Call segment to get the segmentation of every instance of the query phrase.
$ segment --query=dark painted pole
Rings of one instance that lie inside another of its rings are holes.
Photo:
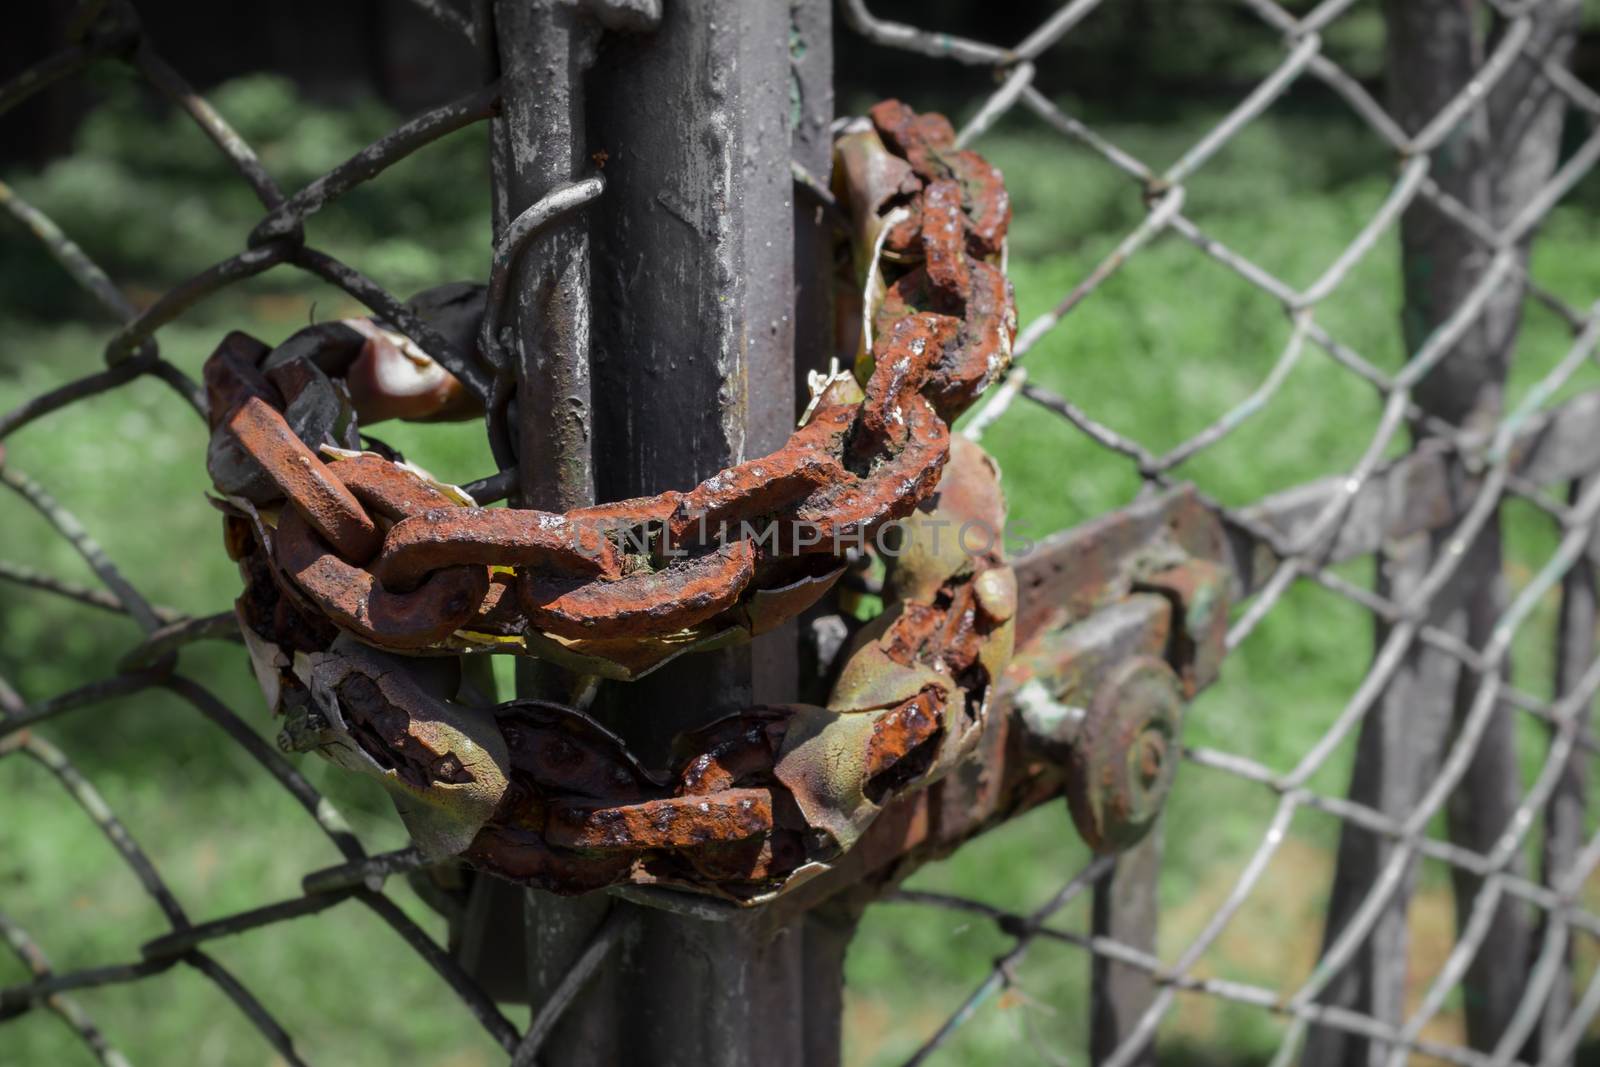
[[[826,172],[831,71],[828,0],[752,4],[743,0],[665,0],[659,25],[646,32],[588,37],[592,14],[649,8],[638,2],[555,3],[550,0],[500,0],[495,4],[506,98],[496,183],[511,194],[496,215],[511,217],[556,185],[602,165],[607,188],[575,232],[549,231],[526,257],[517,290],[517,438],[521,450],[522,502],[559,507],[687,487],[725,466],[776,449],[793,428],[796,411],[796,233],[791,153],[799,145],[809,170]],[[571,900],[530,892],[527,902],[528,985],[535,1012],[555,993],[603,924],[627,931],[543,1042],[546,1062],[624,1064],[826,1064],[837,1060],[841,964],[851,925],[847,917],[742,915],[708,918],[693,899],[600,895]],[[616,730],[645,762],[663,763],[672,735],[757,701],[792,699],[797,679],[792,627],[745,647],[681,659],[636,684],[601,684],[589,711]],[[525,679],[520,691],[547,695],[563,681],[546,673]]]
[[[520,417],[510,433],[517,450],[520,478],[515,504],[560,512],[594,502],[590,385],[589,230],[583,213],[571,213],[532,238],[519,260],[509,291],[513,343],[510,347]],[[581,5],[553,0],[500,0],[495,6],[503,95],[502,117],[495,123],[496,147],[494,156],[497,215],[510,219],[559,186],[583,178],[595,169],[585,148],[582,76],[601,31]]]

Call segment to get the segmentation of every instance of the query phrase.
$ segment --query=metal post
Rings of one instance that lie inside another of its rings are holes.
[[[1110,872],[1095,884],[1092,917],[1094,935],[1155,955],[1157,945],[1159,906],[1159,878],[1163,848],[1163,824],[1158,822],[1143,841],[1117,857]],[[1090,955],[1090,1057],[1093,1064],[1110,1061],[1153,1002],[1157,987],[1151,972],[1124,964],[1104,955]],[[1152,1040],[1122,1062],[1131,1067],[1154,1067],[1156,1046]]]
[[[1600,629],[1600,585],[1597,581],[1596,556],[1600,543],[1593,543],[1562,581],[1556,649],[1554,689],[1557,700],[1571,693],[1594,661]],[[1589,791],[1589,755],[1575,749],[1566,761],[1544,813],[1544,835],[1541,876],[1543,884],[1556,888],[1567,880],[1584,844]],[[1555,1046],[1574,1009],[1576,991],[1570,942],[1563,951],[1556,976],[1549,990],[1531,1059]],[[1592,703],[1578,715],[1582,728],[1587,729],[1594,713]],[[1572,482],[1570,498],[1575,500],[1590,481],[1586,479]]]
[[[795,424],[796,255],[791,142],[804,145],[810,168],[825,171],[830,42],[827,0],[752,5],[742,0],[666,0],[659,25],[645,33],[588,38],[587,10],[651,7],[644,3],[496,2],[505,102],[501,217],[511,216],[561,182],[602,167],[607,189],[576,234],[547,233],[528,252],[518,287],[518,423],[523,502],[562,507],[691,486],[720,468],[780,446]],[[607,894],[571,900],[530,892],[527,904],[529,992],[536,1013],[578,961],[603,922],[628,931],[547,1037],[544,1058],[559,1063],[825,1064],[837,1060],[841,962],[851,923],[815,917],[726,916],[689,897],[670,896],[653,906]],[[789,628],[743,648],[680,659],[633,685],[603,684],[589,711],[617,731],[644,761],[660,765],[675,734],[757,701],[792,699],[796,681],[794,635]]]
[[[1531,62],[1501,79],[1431,158],[1431,177],[1443,191],[1495,226],[1506,226],[1554,171],[1563,104]],[[1479,681],[1455,656],[1415,643],[1365,722],[1358,745],[1350,799],[1403,821],[1439,766],[1460,717],[1475,699]],[[1473,4],[1452,0],[1392,0],[1387,4],[1389,104],[1402,130],[1417,133],[1478,76],[1486,45]],[[1501,412],[1506,379],[1520,326],[1525,284],[1510,279],[1493,294],[1440,364],[1417,385],[1415,401],[1426,414],[1461,427],[1490,426]],[[1483,277],[1495,252],[1426,200],[1414,203],[1402,217],[1405,343],[1412,354],[1453,316]],[[1509,898],[1500,902],[1464,981],[1469,1043],[1476,1049],[1493,1049],[1521,995],[1533,934],[1526,912]],[[1480,741],[1469,769],[1448,806],[1450,839],[1475,853],[1487,852],[1504,829],[1521,796],[1512,708],[1502,706]],[[1414,864],[1351,965],[1326,990],[1322,1000],[1394,1024],[1404,1010],[1408,955],[1406,914],[1416,874]],[[1425,621],[1477,648],[1484,647],[1507,602],[1498,516],[1467,547],[1454,579],[1426,605]],[[1363,901],[1395,845],[1348,822],[1343,828],[1326,929],[1330,942]],[[1378,592],[1405,605],[1426,572],[1448,547],[1453,532],[1444,530],[1389,544],[1379,559]],[[1388,1051],[1351,1033],[1313,1029],[1304,1062],[1310,1066],[1382,1062]],[[1577,7],[1568,0],[1554,0],[1537,8],[1531,46],[1559,63],[1564,59]],[[1454,868],[1457,914],[1465,924],[1478,889],[1477,877]],[[1413,437],[1422,441],[1430,431],[1417,425]],[[1517,251],[1526,266],[1528,238]],[[1390,634],[1380,626],[1379,647]]]
[[[511,353],[521,416],[511,434],[516,444],[520,475],[517,503],[558,512],[595,502],[590,438],[589,297],[589,234],[584,218],[574,213],[533,237],[522,256],[510,289],[515,346]],[[509,219],[560,185],[577,180],[593,169],[584,147],[582,74],[600,30],[576,4],[547,0],[516,0],[496,4],[496,28],[501,48],[502,117],[496,124],[495,185]]]

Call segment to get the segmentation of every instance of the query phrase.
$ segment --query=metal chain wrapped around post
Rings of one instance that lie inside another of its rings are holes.
[[[860,296],[841,310],[840,354],[855,370],[820,375],[799,430],[790,436],[792,333],[758,325],[792,321],[791,148],[766,130],[790,65],[787,21],[765,14],[685,4],[652,31],[647,50],[604,81],[670,82],[731,47],[740,86],[690,90],[684,111],[728,132],[713,147],[746,165],[706,170],[701,149],[682,142],[601,103],[613,206],[605,225],[557,216],[551,202],[587,186],[582,73],[594,59],[600,28],[571,6],[498,5],[502,97],[496,167],[507,187],[493,275],[484,295],[460,286],[422,295],[413,306],[441,334],[465,336],[494,385],[477,393],[440,370],[403,385],[406,340],[360,322],[308,329],[271,352],[232,336],[207,365],[214,479],[229,501],[231,547],[249,582],[240,617],[267,695],[288,719],[289,742],[383,781],[426,857],[459,856],[504,878],[570,895],[622,882],[687,886],[750,903],[811,877],[856,840],[895,793],[936,780],[976,743],[1010,652],[1016,587],[996,548],[1005,521],[993,465],[946,428],[1006,367],[1016,322],[1000,260],[1010,210],[998,171],[957,144],[947,121],[887,101],[838,140],[840,205],[850,214],[842,277]],[[646,679],[583,711],[561,705],[607,677],[644,680],[685,653],[761,639],[821,597],[839,576],[848,547],[860,553],[898,523],[892,609],[860,633],[826,709],[796,705],[743,709],[760,663],[720,654],[734,687],[683,703]],[[708,984],[730,968],[771,989],[742,1003],[743,1013],[793,1001],[808,980],[803,916],[786,928],[689,920],[668,911],[635,916],[627,966],[617,967],[601,1015],[672,988],[660,970],[680,966],[686,938],[705,942]],[[357,423],[387,416],[448,417],[477,400],[519,462],[521,510],[492,510],[380,454],[326,450],[356,444]],[[549,675],[522,701],[487,709],[451,702],[460,683],[370,649],[409,653],[520,651],[568,667],[570,682]],[[652,1046],[695,1058],[737,1037],[802,1057],[836,1045],[836,1016],[806,1028],[789,1012],[716,1024],[666,1011]],[[614,264],[645,256],[669,285],[595,289],[609,319],[591,358],[587,248],[594,239]],[[530,899],[535,969],[606,909]],[[594,466],[612,487],[645,488],[666,469],[685,475],[781,444],[776,451],[715,472],[693,489],[594,505]],[[738,184],[699,190],[661,217],[662,180],[719,171]],[[698,403],[712,403],[710,450],[681,447]],[[552,1035],[595,1040],[594,1012],[573,1009]],[[593,379],[624,419],[592,416]],[[941,546],[935,523],[961,529]],[[537,75],[563,71],[564,92]]]
[[[259,677],[293,744],[374,776],[394,792],[415,841],[431,859],[459,854],[510,879],[562,893],[583,892],[623,881],[693,886],[738,900],[762,898],[856,839],[888,794],[941,773],[972,745],[1010,653],[1016,589],[998,549],[1004,517],[993,464],[946,427],[1006,365],[1014,323],[1008,282],[996,266],[1008,213],[999,175],[976,155],[955,149],[949,124],[890,100],[839,138],[841,185],[853,214],[856,280],[862,287],[855,372],[820,376],[801,426],[780,450],[718,471],[692,489],[557,512],[486,508],[391,456],[356,449],[360,424],[404,405],[416,417],[442,417],[471,402],[464,387],[376,325],[360,322],[310,326],[273,351],[233,333],[205,365],[213,435],[209,466],[228,517],[228,545],[247,582],[239,616]],[[622,739],[635,722],[671,717],[629,688],[610,726],[574,708],[535,699],[485,710],[457,704],[449,672],[404,669],[396,656],[503,652],[541,657],[573,669],[572,695],[589,686],[578,677],[642,679],[686,654],[755,640],[814,603],[841,575],[846,551],[891,553],[891,608],[859,634],[825,711],[804,706],[706,710],[640,762]],[[448,287],[412,302],[444,334],[474,319],[475,294]],[[531,339],[520,346],[529,364],[581,358],[581,351],[540,351]],[[756,847],[746,856],[700,854],[738,841]],[[917,508],[957,531],[942,541]]]

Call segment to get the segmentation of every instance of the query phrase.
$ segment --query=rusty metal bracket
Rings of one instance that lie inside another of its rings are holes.
[[[1068,768],[1064,787],[1075,824],[1084,841],[1099,852],[1121,851],[1137,843],[1154,824],[1174,778],[1184,705],[1217,676],[1224,653],[1232,575],[1223,558],[1224,533],[1220,520],[1185,490],[1158,499],[1156,507],[1113,514],[1079,535],[1088,551],[1073,576],[1055,575],[1069,583],[1062,616],[1047,613],[1050,570],[1026,587],[1031,596],[1029,619],[1054,622],[1021,650],[1009,675],[1016,686],[1012,709],[1027,748]],[[1081,617],[1074,613],[1098,604]]]
[[[1041,542],[1014,563],[1019,589],[1015,656],[996,689],[988,722],[969,756],[940,781],[890,801],[852,849],[836,859],[827,871],[787,891],[765,909],[783,915],[804,911],[828,900],[862,907],[924,863],[945,856],[967,840],[1039,805],[1079,792],[1074,812],[1081,834],[1097,849],[1127,848],[1146,830],[1171,784],[1182,705],[1216,678],[1236,574],[1234,549],[1216,512],[1187,486],[1151,496]],[[684,894],[634,886],[621,891],[668,907]],[[1121,797],[1089,801],[1085,784],[1108,780]],[[739,908],[697,900],[697,914],[735,917]]]

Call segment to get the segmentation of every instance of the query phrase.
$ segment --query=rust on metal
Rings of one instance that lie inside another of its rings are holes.
[[[998,269],[980,260],[972,260],[969,265],[972,281],[961,316],[960,328],[953,342],[942,350],[939,359],[930,367],[926,394],[947,421],[966,409],[1009,365],[1016,328],[1015,309],[1009,281]],[[939,311],[947,306],[934,289],[925,268],[919,268],[903,276],[887,292],[874,321],[880,336],[905,317]]]
[[[685,762],[677,777],[676,792],[680,795],[700,795],[721,792],[758,777],[770,776],[777,750],[781,742],[785,717],[781,710],[753,709],[719,721],[679,739],[678,756]]]
[[[1177,625],[1174,633],[1176,644],[1168,658],[1176,664],[1183,682],[1185,695],[1190,698],[1217,678],[1226,650],[1226,638],[1229,620],[1231,574],[1219,561],[1192,558],[1179,564],[1140,578],[1134,588],[1162,594],[1173,601]]]
[[[960,184],[968,240],[975,255],[986,256],[999,253],[1010,219],[1010,204],[1001,172],[973,151],[957,149],[954,130],[942,115],[917,114],[898,100],[887,100],[875,105],[869,113],[883,141],[908,161],[919,177],[928,182],[953,179]]]
[[[469,564],[435,571],[411,593],[392,593],[385,589],[370,572],[348,563],[329,549],[295,508],[285,508],[274,533],[275,562],[314,606],[341,628],[377,645],[399,649],[420,649],[441,643],[474,616],[488,589],[488,568]]]
[[[545,836],[552,845],[578,850],[613,851],[636,851],[642,849],[684,850],[709,844],[744,840],[769,832],[773,827],[772,798],[770,790],[758,788],[737,788],[713,793],[655,799],[636,804],[605,806],[570,804],[553,807]]]
[[[393,522],[435,509],[454,506],[458,503],[442,489],[415,472],[372,453],[363,453],[339,459],[329,466],[333,474],[367,510]]]
[[[941,157],[946,168],[961,187],[969,250],[976,256],[996,255],[1001,251],[1011,218],[1009,197],[1001,172],[976,153],[969,150],[961,150]]]
[[[563,706],[539,701],[518,701],[502,706],[494,716],[509,750],[514,776],[527,783],[530,795],[539,797],[560,796],[628,802],[659,794],[663,786],[634,760],[621,740],[588,717]],[[527,818],[534,809],[513,814],[513,818]],[[526,804],[531,797],[521,797],[518,803]]]
[[[890,226],[884,236],[883,247],[886,254],[898,260],[915,259],[924,253],[921,241],[924,226],[922,202],[920,198],[912,198],[908,203],[899,206],[905,217]]]
[[[902,405],[904,443],[896,454],[878,460],[864,477],[855,477],[817,492],[795,509],[794,516],[809,532],[809,537],[794,536],[791,542],[796,552],[837,552],[841,544],[870,540],[880,524],[908,515],[936,486],[948,455],[950,435],[946,425],[922,396],[909,396]]]
[[[539,567],[553,574],[615,579],[621,576],[621,560],[616,548],[597,530],[557,514],[534,511],[451,507],[434,509],[403,519],[390,529],[383,542],[381,555],[372,566],[373,575],[388,588],[396,591],[410,588],[438,569],[465,564],[511,567]]]
[[[634,861],[628,853],[587,855],[551,846],[545,839],[542,825],[532,827],[493,822],[483,828],[461,855],[461,859],[475,867],[516,883],[560,894],[573,895],[599,890],[626,880]]]
[[[945,116],[935,113],[918,113],[899,100],[891,99],[876,103],[868,112],[871,120],[886,144],[909,163],[914,171],[925,179],[938,176],[937,158],[940,153],[954,149],[956,138],[954,129]]]
[[[713,842],[685,851],[685,856],[692,868],[696,879],[706,885],[740,887],[779,884],[808,860],[807,849],[801,832],[779,826],[757,836],[729,842]],[[674,872],[666,871],[665,878],[672,878]]]
[[[929,183],[923,193],[919,232],[925,267],[931,287],[946,307],[958,307],[965,302],[971,283],[970,259],[967,254],[960,185],[954,181],[941,179]]]
[[[904,443],[907,432],[906,408],[924,383],[931,365],[955,336],[960,321],[943,315],[927,313],[908,315],[893,322],[887,331],[874,344],[874,369],[864,388],[865,397],[860,407],[851,442],[851,454],[869,457],[886,453]]]
[[[805,440],[792,439],[781,449],[766,456],[726,469],[680,496],[668,522],[669,545],[687,546],[701,544],[726,526],[766,517],[845,475],[836,457],[805,446]]]
[[[755,552],[749,541],[740,540],[656,571],[641,570],[611,582],[525,574],[521,591],[523,607],[531,624],[549,633],[574,637],[632,637],[654,632],[674,632],[697,624],[734,605],[754,574]]]
[[[605,532],[618,532],[654,524],[664,524],[672,515],[683,495],[675,490],[654,496],[635,498],[574,509],[566,513],[568,518]]]
[[[525,622],[517,599],[515,574],[509,571],[490,571],[489,586],[473,617],[463,628],[478,633],[503,636],[511,636],[520,633]]]
[[[888,712],[875,716],[868,742],[865,763],[866,785],[864,791],[869,798],[879,800],[892,789],[916,778],[931,764],[933,754],[929,746],[942,729],[942,693],[926,690]]]
[[[1181,680],[1164,660],[1153,657],[1138,657],[1122,662],[1095,695],[1076,744],[1072,745],[1072,774],[1068,776],[1066,792],[1074,822],[1085,842],[1097,852],[1123,851],[1140,841],[1155,823],[1173,781],[1184,702]]]
[[[297,513],[345,559],[361,563],[373,558],[381,544],[381,537],[373,520],[348,489],[292,430],[281,414],[258,396],[249,396],[228,419],[226,427],[261,465]]]

